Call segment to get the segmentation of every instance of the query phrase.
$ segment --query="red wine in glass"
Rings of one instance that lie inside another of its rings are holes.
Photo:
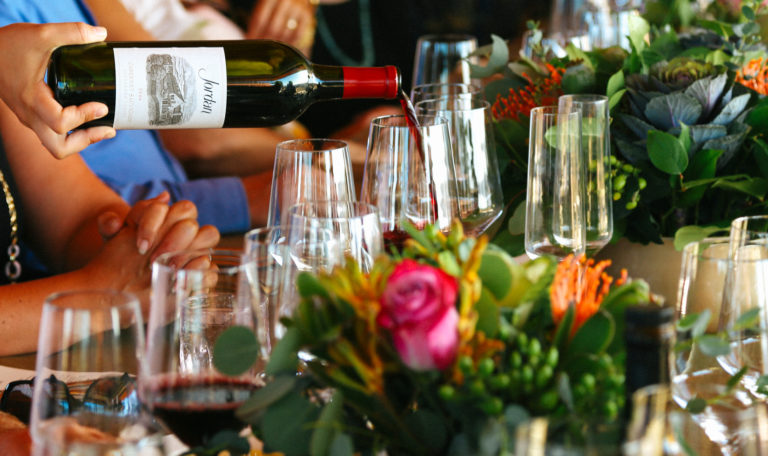
[[[426,156],[423,147],[423,140],[422,135],[419,129],[420,125],[414,107],[409,98],[402,89],[399,91],[398,98],[404,113],[405,120],[415,144],[418,154],[418,158],[421,163],[424,170],[427,170],[427,165]],[[393,247],[398,250],[402,249],[406,240],[410,237],[406,231],[401,228],[398,224],[389,231],[383,232],[385,249],[388,251]],[[435,196],[434,183],[430,181],[428,186],[429,198],[431,203],[432,219],[437,222],[438,217],[437,202]],[[423,223],[416,227],[423,230]]]
[[[219,432],[225,430],[241,431],[246,425],[235,416],[236,409],[250,397],[251,393],[260,387],[252,382],[223,377],[213,378],[178,378],[172,381],[158,384],[151,392],[153,396],[153,414],[165,424],[182,442],[191,447],[203,445]]]

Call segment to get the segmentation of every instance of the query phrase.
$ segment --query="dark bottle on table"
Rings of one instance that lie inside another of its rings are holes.
[[[58,47],[53,53],[48,69],[47,81],[57,101],[64,106],[77,105],[93,100],[108,105],[109,114],[82,126],[106,125],[121,129],[256,127],[281,125],[297,118],[314,102],[325,100],[359,98],[397,98],[401,82],[399,70],[395,66],[375,67],[344,67],[313,64],[291,46],[273,40],[241,40],[235,41],[131,42],[109,42]]]
[[[627,413],[631,413],[632,395],[639,389],[646,386],[656,384],[669,384],[669,365],[671,352],[675,334],[674,318],[675,314],[675,308],[653,304],[629,306],[625,311],[625,326],[624,337],[626,349],[625,385],[626,393],[626,407]]]

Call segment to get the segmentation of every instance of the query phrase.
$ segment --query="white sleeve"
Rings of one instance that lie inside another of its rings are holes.
[[[179,0],[121,0],[124,6],[146,30],[159,40],[212,40],[241,39],[245,36],[235,24],[212,8],[205,6],[197,6],[193,9],[187,10]]]

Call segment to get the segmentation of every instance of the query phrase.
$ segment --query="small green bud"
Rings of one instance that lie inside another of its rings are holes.
[[[547,365],[553,368],[553,369],[556,367],[559,360],[559,352],[556,347],[551,347],[548,351],[546,361]]]
[[[511,383],[511,379],[509,375],[505,374],[499,374],[490,378],[489,385],[493,388],[497,390],[503,390],[508,388]]]
[[[553,390],[551,390],[544,393],[539,396],[539,407],[546,411],[554,409],[557,405],[559,398],[557,392]]]
[[[522,381],[524,385],[531,385],[534,379],[534,375],[533,368],[529,365],[527,365],[522,368],[521,373],[521,381]]]
[[[631,173],[634,171],[634,167],[632,165],[628,164],[624,164],[621,169],[627,173]]]
[[[454,398],[456,393],[456,392],[453,386],[449,385],[441,385],[441,386],[438,391],[439,396],[444,400],[450,400]]]
[[[462,373],[466,374],[465,375],[474,373],[474,367],[473,360],[468,356],[462,356],[458,361],[458,366]]]
[[[628,201],[625,206],[627,210],[632,210],[636,208],[637,206],[637,201]]]
[[[536,374],[536,386],[539,388],[543,388],[551,379],[553,375],[553,370],[549,365],[545,365],[539,369]]]
[[[477,396],[481,396],[485,394],[486,390],[484,382],[478,379],[469,383],[468,388],[471,394]]]
[[[626,184],[627,176],[623,174],[619,175],[614,178],[612,183],[614,191],[619,191],[623,190]]]
[[[591,391],[595,389],[596,381],[595,376],[589,373],[585,373],[581,378],[580,383],[584,386],[587,391]]]
[[[638,179],[638,186],[640,190],[641,190],[645,189],[647,185],[647,181],[643,178],[641,177],[639,178]]]
[[[521,354],[517,352],[513,352],[510,357],[510,364],[513,369],[518,369],[523,366],[522,365],[522,358]]]
[[[613,195],[613,200],[616,201],[620,200],[622,195],[618,192],[614,192]]]
[[[497,397],[490,397],[482,402],[480,407],[486,414],[491,415],[498,415],[502,412],[504,405],[503,401]]]
[[[478,374],[482,377],[487,377],[491,375],[495,369],[495,365],[494,361],[490,358],[483,358],[478,364],[477,368]]]
[[[535,339],[531,339],[528,348],[529,350],[529,354],[531,357],[539,355],[541,352],[541,344],[539,340],[534,338]]]

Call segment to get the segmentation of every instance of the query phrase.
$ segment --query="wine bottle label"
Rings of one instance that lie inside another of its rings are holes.
[[[114,127],[120,129],[204,128],[219,128],[223,126],[226,110],[227,80],[225,55],[222,47],[202,47],[198,48],[114,48],[116,94]]]

